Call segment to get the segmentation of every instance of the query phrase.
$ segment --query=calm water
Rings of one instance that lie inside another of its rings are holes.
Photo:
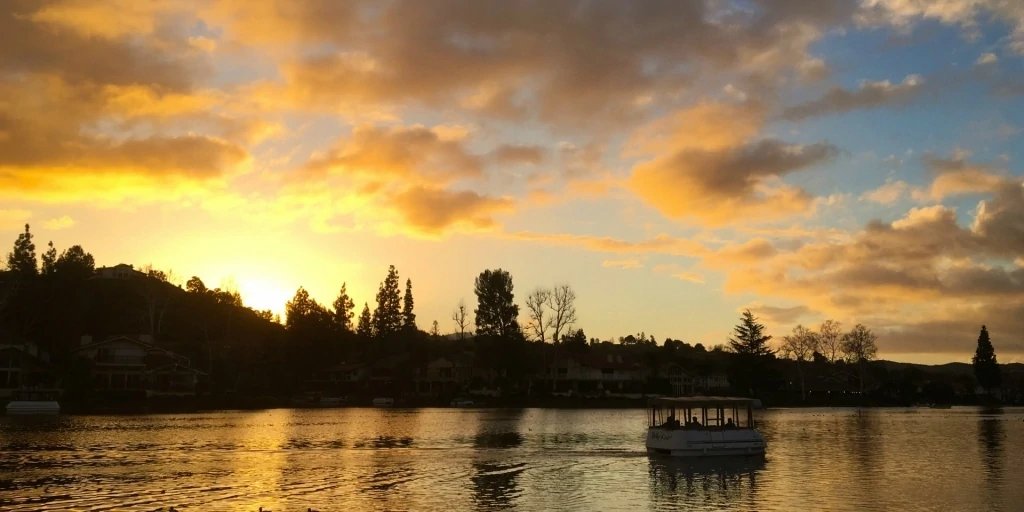
[[[256,510],[259,505],[277,512],[297,510],[455,510],[512,508],[522,510],[759,510],[1022,510],[1024,506],[1024,408],[985,412],[971,407],[946,410],[912,409],[863,411],[828,409],[763,411],[762,429],[769,442],[767,458],[759,463],[685,465],[648,457],[642,449],[646,415],[640,410],[332,409],[137,416],[62,416],[54,418],[0,417],[0,510],[161,510],[173,505],[179,510]]]

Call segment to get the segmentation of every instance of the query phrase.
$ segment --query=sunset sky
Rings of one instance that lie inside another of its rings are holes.
[[[778,338],[798,323],[817,325],[826,317],[874,328],[882,358],[920,362],[969,361],[981,324],[987,324],[1001,362],[1024,361],[1024,136],[1024,2],[1005,0],[582,1],[10,0],[0,3],[0,236],[12,243],[25,221],[31,223],[40,253],[49,239],[60,249],[79,243],[102,265],[147,263],[215,286],[235,282],[247,305],[279,311],[300,285],[328,305],[344,281],[359,305],[371,301],[390,263],[413,282],[420,327],[452,331],[451,312],[461,297],[474,306],[473,279],[483,269],[500,267],[513,273],[519,305],[534,287],[569,283],[576,289],[579,324],[590,337],[606,338],[641,332],[711,345],[722,343],[743,308],[752,308]]]

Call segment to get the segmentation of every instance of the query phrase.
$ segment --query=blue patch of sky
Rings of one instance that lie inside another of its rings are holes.
[[[928,152],[946,158],[957,148],[970,150],[979,158],[993,159],[1005,153],[1014,161],[1020,160],[1020,151],[1012,138],[1004,135],[1023,122],[1019,99],[1005,100],[993,98],[984,84],[972,79],[971,69],[978,56],[993,46],[1000,36],[988,30],[975,42],[967,42],[959,29],[925,22],[909,38],[906,45],[879,38],[878,30],[860,31],[827,38],[815,48],[815,53],[824,56],[835,71],[828,82],[854,91],[861,80],[886,80],[899,84],[909,74],[920,74],[936,92],[923,94],[910,105],[863,109],[828,115],[793,123],[781,122],[770,127],[777,137],[801,143],[827,141],[840,147],[845,152],[841,157],[823,166],[824,170],[792,174],[786,181],[805,187],[817,196],[839,192],[858,195],[885,183],[887,179],[901,180],[924,186],[931,180],[920,160],[921,155]],[[818,97],[824,88],[791,94],[788,101],[796,103]],[[891,154],[904,160],[897,167],[883,160]],[[860,213],[878,216],[873,208]],[[974,206],[977,202],[964,202],[961,206]]]

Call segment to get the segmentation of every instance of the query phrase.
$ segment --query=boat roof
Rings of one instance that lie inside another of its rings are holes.
[[[755,404],[755,399],[743,397],[705,396],[689,396],[685,397],[662,397],[649,399],[649,405],[670,405],[696,407],[707,406],[745,406]]]

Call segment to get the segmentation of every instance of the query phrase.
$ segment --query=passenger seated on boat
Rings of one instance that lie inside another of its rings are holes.
[[[679,422],[673,415],[669,415],[666,420],[663,426],[667,428],[679,428]]]
[[[692,421],[687,424],[688,426],[693,427],[698,427],[702,426],[700,422],[698,421],[696,416],[692,416]]]
[[[736,426],[732,418],[728,418],[728,419],[725,425],[724,424],[725,428],[735,428]]]

